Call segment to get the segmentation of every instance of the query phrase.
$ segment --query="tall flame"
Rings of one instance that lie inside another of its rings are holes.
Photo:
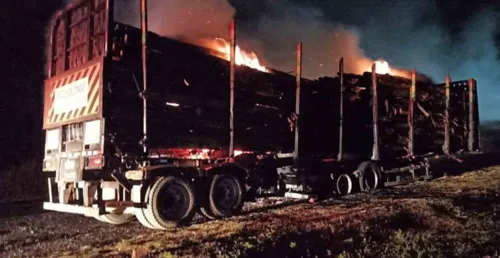
[[[375,72],[378,74],[391,74],[391,69],[388,63],[389,62],[387,62],[383,60],[379,60],[375,61]]]
[[[409,79],[411,78],[411,71],[406,70],[402,69],[398,69],[390,66],[388,62],[384,60],[370,61],[364,60],[361,65],[365,66],[366,65],[365,71],[370,73],[372,69],[372,65],[375,64],[375,70],[377,74],[384,74],[382,75],[388,74],[392,76],[396,76],[403,77]]]
[[[248,52],[243,50],[238,46],[236,46],[235,61],[236,65],[241,65],[245,66],[265,72],[270,72],[265,66],[261,65],[258,57],[256,53],[252,52]],[[212,40],[204,40],[203,45],[213,50],[217,51],[216,55],[229,61],[230,59],[230,47],[231,49],[230,43],[225,40],[221,38],[216,38]]]

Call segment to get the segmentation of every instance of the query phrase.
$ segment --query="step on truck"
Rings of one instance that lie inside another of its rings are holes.
[[[48,198],[43,207],[48,210],[86,215],[107,223],[122,224],[136,218],[145,228],[160,229],[189,224],[196,212],[212,220],[239,214],[245,202],[259,196],[275,195],[302,198],[349,194],[355,191],[368,192],[379,188],[432,177],[434,164],[458,161],[464,157],[480,152],[476,80],[453,81],[448,76],[442,85],[421,79],[414,70],[410,79],[377,73],[375,64],[370,72],[360,75],[343,73],[343,59],[339,64],[339,73],[334,77],[324,77],[312,80],[302,78],[302,43],[297,46],[297,68],[294,75],[269,68],[263,71],[235,64],[235,21],[230,24],[230,59],[226,59],[222,53],[155,34],[147,30],[146,0],[141,2],[142,29],[114,21],[115,0],[79,0],[55,14],[52,22],[47,54],[48,72],[44,87],[44,104],[43,127],[45,138],[43,171],[48,177]]]

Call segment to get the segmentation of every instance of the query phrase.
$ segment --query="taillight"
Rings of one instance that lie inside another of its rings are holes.
[[[102,168],[104,165],[104,157],[102,156],[93,156],[87,158],[86,167],[91,169],[95,169]]]

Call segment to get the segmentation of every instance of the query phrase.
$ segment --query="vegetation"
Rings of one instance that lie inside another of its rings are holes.
[[[330,199],[313,204],[305,203],[290,205],[285,204],[278,208],[262,209],[253,209],[242,215],[221,221],[211,221],[161,232],[152,231],[121,242],[100,246],[88,247],[65,255],[136,257],[245,257],[250,256],[309,257],[482,257],[500,257],[500,166],[464,173],[459,176],[442,178],[431,182],[419,182],[412,185],[383,190],[371,195],[358,194],[340,199]]]
[[[33,160],[11,168],[0,173],[0,202],[22,201],[26,200],[41,199],[47,195],[47,181],[43,174],[40,162]]]

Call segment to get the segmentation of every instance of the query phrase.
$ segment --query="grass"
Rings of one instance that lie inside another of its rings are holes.
[[[500,257],[500,167],[491,167],[479,171],[469,172],[459,176],[449,177],[429,182],[415,184],[377,193],[367,199],[358,196],[337,200],[328,200],[312,204],[299,204],[255,212],[219,221],[213,221],[197,224],[184,228],[177,228],[161,232],[155,231],[103,247],[89,247],[69,254],[79,256],[102,256],[131,257],[133,252],[135,257],[251,257],[268,256],[291,257],[486,257]]]
[[[29,200],[35,198],[44,198],[47,194],[47,182],[42,172],[41,163],[36,160],[31,160],[33,161],[26,162],[20,165],[12,167],[9,169],[0,173],[0,202]]]

